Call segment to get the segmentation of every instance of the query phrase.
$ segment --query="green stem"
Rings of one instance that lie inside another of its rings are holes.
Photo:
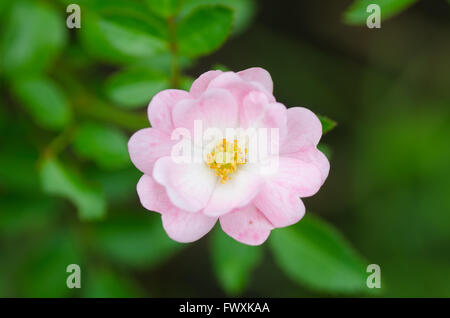
[[[167,21],[169,29],[169,47],[171,54],[171,86],[174,88],[178,88],[180,83],[180,67],[179,62],[178,47],[176,39],[176,24],[175,17],[174,16],[167,18]]]
[[[59,135],[54,138],[45,148],[42,153],[41,157],[38,162],[38,166],[43,162],[48,159],[56,157],[61,152],[65,149],[72,140],[77,128],[75,124],[70,124],[72,125],[67,126],[65,130]]]
[[[70,88],[71,95],[72,105],[75,112],[78,115],[106,122],[115,124],[132,132],[142,128],[149,126],[147,115],[144,113],[137,113],[111,106],[90,92],[82,85],[72,77],[67,76],[64,72],[64,74],[57,74],[60,82],[64,83],[65,87]]]
[[[149,123],[146,115],[141,113],[136,113],[109,106],[109,105],[93,96],[83,94],[76,99],[74,103],[77,112],[81,115],[94,119],[114,124],[133,132],[144,127],[148,127]]]

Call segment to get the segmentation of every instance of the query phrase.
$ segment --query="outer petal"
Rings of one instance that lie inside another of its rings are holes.
[[[207,89],[216,88],[221,88],[226,89],[231,92],[234,97],[240,106],[241,105],[244,97],[251,91],[259,91],[264,92],[267,96],[270,102],[275,102],[275,99],[271,93],[265,89],[265,87],[258,82],[249,82],[245,81],[237,74],[233,72],[224,72],[211,81]]]
[[[267,239],[273,227],[272,225],[262,213],[256,209],[254,205],[250,204],[250,205],[227,214],[220,217],[220,223],[223,231],[236,240],[245,244],[252,245],[260,245]]]
[[[141,203],[146,209],[162,213],[166,213],[174,207],[167,195],[164,187],[159,184],[150,176],[144,174],[140,179],[137,185],[137,192]]]
[[[266,174],[266,182],[271,182],[286,189],[291,193],[301,197],[306,197],[314,195],[320,188],[322,184],[322,177],[318,168],[313,164],[287,157],[279,157],[278,168],[271,171],[270,174]]]
[[[170,238],[181,243],[186,243],[195,241],[201,238],[211,230],[217,221],[217,218],[205,216],[202,212],[190,213],[192,212],[186,212],[179,209],[173,209],[171,212],[162,214],[162,221],[164,229]]]
[[[263,179],[257,174],[247,168],[241,168],[240,170],[232,175],[230,180],[223,184],[218,181],[209,201],[204,210],[204,214],[212,216],[218,216],[229,212],[235,208],[241,207],[247,205],[258,193],[263,182]]]
[[[252,91],[243,98],[243,105],[240,110],[240,127],[246,129],[251,127],[254,128],[267,128],[268,140],[269,142],[272,128],[278,129],[278,135],[277,146],[283,144],[287,134],[287,109],[282,103],[271,103],[264,92]],[[279,149],[277,149],[277,154],[279,153]]]
[[[169,237],[178,242],[191,242],[199,239],[209,232],[215,224],[217,220],[217,218],[205,216],[202,212],[193,213],[184,211],[175,207],[169,199],[163,186],[155,182],[151,176],[143,175],[139,181],[137,187],[138,195],[143,206],[147,209],[161,213],[163,226]]]
[[[151,123],[153,127],[170,134],[174,128],[172,117],[172,109],[179,101],[191,98],[188,92],[181,90],[172,89],[168,89],[160,92],[153,97],[149,105],[148,110],[148,116]]]
[[[268,92],[272,93],[273,91],[273,82],[271,77],[269,73],[265,69],[257,67],[253,67],[239,72],[237,73],[240,77],[246,81],[257,82],[261,84]]]
[[[217,70],[212,70],[214,71],[209,71],[204,73],[192,83],[192,85],[190,89],[190,95],[195,98],[198,98],[207,88],[209,84],[212,80],[224,72]]]
[[[285,142],[281,147],[280,154],[292,153],[301,150],[305,147],[309,146],[311,143],[316,146],[321,138],[322,132],[322,126],[319,119],[314,113],[307,109],[302,107],[292,107],[287,110],[287,119],[288,135]]]
[[[175,127],[183,127],[193,131],[194,127],[194,120],[202,121],[203,129],[212,128],[220,128],[223,132],[225,128],[235,128],[238,123],[238,107],[232,96],[228,91],[221,89],[208,89],[198,100],[189,100],[178,103],[173,110],[173,118]]]
[[[275,227],[283,227],[297,223],[305,214],[305,206],[299,197],[291,193],[286,189],[274,183],[267,183],[255,199],[253,203],[266,217]]]
[[[128,143],[128,149],[130,156],[130,158],[134,165],[141,171],[148,175],[152,175],[154,163],[161,157],[169,155],[175,142],[171,140],[169,135],[155,128],[144,128],[133,134]]]
[[[216,181],[216,177],[211,169],[208,169],[204,163],[177,163],[170,157],[163,157],[156,162],[154,167],[153,176],[157,182],[165,187],[168,195],[172,203],[179,208],[191,212],[196,212],[204,208],[207,204],[214,188]]]
[[[315,165],[320,170],[322,179],[322,185],[328,176],[330,168],[330,164],[326,156],[314,146],[310,146],[304,150],[289,154],[286,154],[285,156],[300,160]]]

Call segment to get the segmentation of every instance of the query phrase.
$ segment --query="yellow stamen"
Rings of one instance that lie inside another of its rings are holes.
[[[227,142],[225,138],[220,142],[219,142],[213,150],[208,155],[207,153],[206,162],[209,168],[215,170],[215,174],[219,177],[222,184],[226,183],[226,181],[230,179],[230,175],[236,171],[239,166],[245,164],[247,161],[246,157],[247,153],[247,148],[243,151],[240,149],[237,143],[237,140],[234,140],[233,144]]]

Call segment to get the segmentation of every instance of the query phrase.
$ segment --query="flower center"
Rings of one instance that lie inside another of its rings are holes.
[[[207,154],[206,158],[206,162],[209,168],[215,170],[215,174],[220,178],[220,182],[223,184],[230,179],[230,175],[236,171],[239,166],[245,164],[247,161],[247,149],[241,150],[236,139],[235,139],[233,143],[227,142],[225,138],[215,146],[211,153]]]

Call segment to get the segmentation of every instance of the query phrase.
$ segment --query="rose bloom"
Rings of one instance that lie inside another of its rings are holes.
[[[146,209],[161,213],[163,226],[169,237],[178,242],[191,242],[199,239],[211,230],[218,220],[223,231],[236,240],[249,245],[260,245],[267,239],[272,229],[291,225],[299,221],[305,213],[305,206],[300,198],[315,195],[328,176],[329,164],[327,158],[316,148],[323,132],[320,120],[308,109],[301,107],[287,108],[273,97],[273,82],[268,72],[261,68],[251,68],[240,72],[208,71],[194,81],[189,91],[170,89],[162,91],[153,97],[148,108],[148,115],[152,128],[141,129],[130,138],[128,145],[131,160],[138,169],[144,173],[137,185],[137,192],[141,203]],[[255,129],[268,128],[267,146],[276,144],[278,149],[275,153],[268,151],[264,159],[254,162],[248,160],[252,154],[248,142],[237,137],[228,138],[225,131],[229,128]],[[192,147],[202,147],[200,160],[174,160],[173,149],[181,140],[176,132],[181,128],[190,133],[193,139],[186,138]],[[208,139],[194,137],[195,122],[201,122],[204,130],[212,128],[223,132],[224,137]],[[275,169],[263,169],[263,162],[276,162]],[[270,137],[273,129],[277,131],[276,137]]]

